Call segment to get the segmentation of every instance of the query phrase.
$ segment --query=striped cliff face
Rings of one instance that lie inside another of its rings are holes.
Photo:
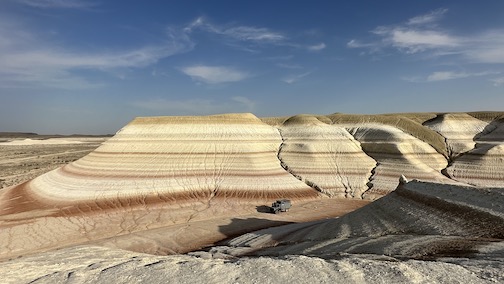
[[[91,154],[77,161],[32,182],[33,186],[39,188],[38,192],[54,198],[61,196],[75,200],[86,199],[91,195],[101,198],[116,198],[118,191],[123,197],[141,195],[170,196],[207,198],[223,196],[228,197],[245,197],[249,194],[255,198],[296,197],[315,197],[316,192],[283,170],[277,157],[278,150],[282,141],[278,131],[262,122],[251,114],[233,114],[205,117],[175,117],[137,118]],[[85,188],[73,188],[74,184],[86,184]]]
[[[446,140],[447,148],[449,149],[449,153],[452,158],[456,157],[463,153],[473,149],[475,145],[474,137],[483,131],[488,124],[465,113],[457,113],[455,114],[442,114],[431,120],[424,123],[425,126],[441,134]]]
[[[378,164],[370,181],[370,190],[365,193],[365,197],[372,199],[378,198],[394,190],[397,186],[397,181],[402,174],[408,178],[415,178],[423,180],[442,182],[449,182],[449,180],[441,174],[441,170],[446,167],[447,163],[446,159],[432,147],[428,144],[394,127],[385,125],[375,124],[364,124],[356,127],[347,126],[351,134],[361,143],[362,147],[367,154],[376,160]]]
[[[0,226],[5,225],[0,232],[1,247],[0,254],[14,254],[18,251],[49,248],[125,234],[187,221],[198,212],[208,208],[211,200],[260,200],[269,201],[276,198],[311,199],[319,196],[318,192],[284,170],[277,156],[282,140],[278,130],[262,122],[252,114],[231,114],[205,117],[170,117],[138,118],[134,120],[96,150],[81,159],[20,185],[0,191]]]
[[[447,168],[447,172],[453,179],[470,184],[479,186],[504,187],[504,119],[497,119],[486,126],[484,131],[473,138],[475,142],[474,148],[455,159],[451,166]]]
[[[21,254],[27,251],[42,250],[110,238],[178,224],[246,213],[238,204],[257,202],[268,204],[272,200],[284,198],[303,201],[320,198],[377,199],[391,192],[397,187],[399,177],[444,183],[459,183],[504,187],[504,157],[502,119],[492,118],[487,122],[470,115],[421,115],[409,114],[364,116],[337,114],[328,116],[300,115],[292,117],[260,119],[251,114],[225,114],[199,117],[148,117],[135,119],[97,149],[83,158],[24,183],[0,190],[0,259]]]
[[[368,183],[373,169],[376,165],[376,161],[364,153],[358,141],[353,138],[347,130],[342,127],[328,124],[319,120],[313,116],[290,117],[279,129],[284,140],[280,155],[282,160],[291,172],[309,185],[316,188],[328,196],[344,198],[362,198],[362,194],[368,189]]]

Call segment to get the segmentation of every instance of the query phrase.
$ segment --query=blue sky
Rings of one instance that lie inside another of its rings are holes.
[[[96,134],[114,133],[136,116],[175,115],[202,115],[231,112],[251,112],[259,116],[280,116],[304,113],[328,114],[336,112],[350,113],[437,112],[488,110],[504,111],[504,0],[477,1],[202,1],[63,0],[0,0],[0,131],[21,131],[69,134],[75,133]]]

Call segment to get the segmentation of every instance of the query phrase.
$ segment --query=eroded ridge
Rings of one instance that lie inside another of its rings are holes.
[[[362,198],[362,194],[368,189],[368,182],[376,162],[363,152],[359,142],[354,139],[344,128],[322,122],[314,116],[304,115],[298,115],[290,118],[284,122],[280,129],[284,140],[281,153],[282,161],[288,168],[290,172],[312,187],[331,197],[348,198]]]
[[[295,254],[310,255],[325,258],[332,258],[341,253],[362,253],[421,259],[449,256],[484,254],[494,249],[502,255],[502,245],[494,247],[494,243],[504,240],[504,209],[496,204],[504,204],[504,192],[500,189],[484,189],[413,181],[401,185],[392,193],[368,205],[337,219],[295,224],[249,233],[229,241],[230,248],[219,248],[226,253],[238,255],[288,255]]]
[[[497,187],[504,187],[504,120],[501,118],[493,121],[479,134],[475,136],[474,140],[476,144],[473,150],[468,151],[452,162],[450,166],[446,169],[446,173],[454,179],[470,184],[478,186]]]
[[[372,157],[378,163],[370,180],[370,190],[365,193],[365,197],[371,199],[376,199],[392,191],[396,188],[398,178],[403,175],[409,178],[415,178],[430,181],[452,182],[441,174],[441,170],[445,168],[447,164],[445,157],[439,153],[430,145],[394,127],[385,125],[375,124],[363,124],[355,127],[348,125],[346,126],[348,130],[361,145],[366,154]]]

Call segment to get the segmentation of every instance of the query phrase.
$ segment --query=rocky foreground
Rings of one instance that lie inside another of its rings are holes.
[[[22,184],[0,190],[0,272],[9,281],[61,282],[78,283],[94,281],[109,282],[153,281],[162,283],[168,276],[186,283],[207,278],[210,282],[257,282],[264,278],[315,280],[322,282],[346,281],[361,282],[434,282],[447,280],[461,283],[503,281],[504,191],[504,117],[502,113],[470,113],[438,114],[424,113],[365,116],[338,114],[326,116],[303,115],[281,118],[258,118],[251,114],[233,114],[202,117],[167,117],[137,118],[85,157]],[[277,198],[291,198],[294,203],[293,211],[280,216],[264,213],[264,206]],[[188,256],[154,256],[141,253],[164,255],[192,251]],[[401,174],[408,178],[421,180],[398,185]],[[228,242],[215,247],[216,242],[237,236]],[[276,227],[252,233],[245,233],[269,227]],[[197,251],[208,245],[207,251]]]

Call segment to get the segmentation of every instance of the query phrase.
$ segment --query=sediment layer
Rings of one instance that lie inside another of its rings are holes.
[[[231,114],[196,117],[151,117],[135,119],[87,156],[22,184],[0,190],[0,258],[11,257],[25,253],[104,239],[219,216],[229,216],[228,208],[247,202],[268,204],[275,199],[288,198],[297,201],[315,200],[323,198],[378,199],[394,191],[402,174],[407,178],[442,183],[504,187],[503,135],[504,131],[502,116],[482,113],[462,114],[430,114],[367,115],[300,115],[292,117],[260,119],[251,114]],[[217,209],[211,206],[217,204],[228,204]]]

